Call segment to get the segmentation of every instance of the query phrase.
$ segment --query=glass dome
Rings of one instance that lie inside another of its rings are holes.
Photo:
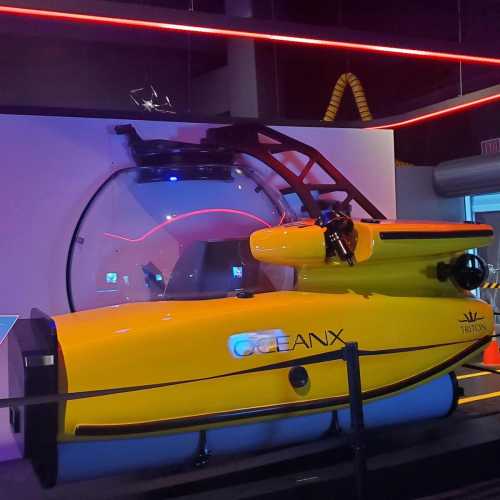
[[[252,257],[249,246],[249,235],[256,230],[284,223],[294,219],[294,215],[279,193],[265,185],[254,170],[241,166],[213,165],[184,165],[177,167],[140,167],[121,170],[110,178],[97,193],[84,212],[75,232],[68,260],[68,292],[72,310],[83,310],[130,302],[211,298],[231,295],[242,289],[257,292],[290,288],[293,283],[293,269],[259,263]]]

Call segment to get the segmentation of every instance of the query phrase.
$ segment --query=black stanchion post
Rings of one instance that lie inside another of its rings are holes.
[[[355,342],[348,342],[343,349],[343,355],[347,368],[351,422],[352,438],[352,447],[354,454],[354,458],[356,481],[357,500],[366,500],[366,480],[367,476],[366,457],[363,432],[364,428],[363,406],[358,350],[358,344]]]

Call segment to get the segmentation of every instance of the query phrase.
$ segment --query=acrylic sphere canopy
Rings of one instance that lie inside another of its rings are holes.
[[[248,242],[250,234],[256,230],[277,225],[293,219],[294,215],[278,191],[264,184],[257,173],[248,167],[220,165],[184,165],[177,167],[141,167],[125,169],[113,175],[96,194],[85,210],[76,229],[70,250],[68,264],[68,293],[73,310],[83,310],[131,302],[212,298],[233,295],[240,290],[259,292],[288,288],[292,285],[293,273],[292,269],[266,265],[258,262],[252,257]]]

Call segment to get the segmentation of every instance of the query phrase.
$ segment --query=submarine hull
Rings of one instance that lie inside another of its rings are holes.
[[[297,267],[296,289],[203,300],[175,300],[118,304],[44,319],[42,331],[36,332],[12,354],[11,377],[20,387],[17,395],[85,395],[34,407],[24,414],[14,408],[12,421],[26,433],[24,455],[31,457],[46,486],[57,482],[155,466],[176,467],[192,463],[207,449],[213,456],[235,456],[321,438],[332,431],[341,432],[349,428],[349,392],[343,348],[350,341],[358,344],[362,394],[369,426],[386,425],[418,419],[443,416],[452,411],[457,398],[452,371],[484,348],[494,331],[493,309],[447,277],[438,276],[438,269],[454,269],[460,252],[473,246],[484,246],[491,240],[491,227],[462,224],[354,223],[356,242],[354,269],[338,259],[325,259],[325,229],[309,221],[253,232],[250,241],[254,257],[264,262]],[[467,265],[461,272],[467,275],[477,270]]]
[[[341,358],[341,348],[348,342],[357,342],[361,352],[360,365],[364,400],[379,398],[405,390],[449,372],[485,346],[493,330],[493,316],[489,305],[470,297],[394,297],[376,294],[365,296],[356,293],[330,294],[303,292],[272,292],[244,298],[129,304],[111,308],[80,312],[55,318],[58,342],[58,389],[60,393],[139,387],[139,390],[69,401],[59,407],[58,442],[147,436],[155,434],[205,429],[219,426],[249,423],[259,419],[286,417],[339,408],[348,404],[348,387],[345,363]],[[307,377],[301,386],[294,386],[290,378],[293,366],[303,366]]]
[[[272,450],[280,447],[294,445],[348,432],[350,428],[350,409],[344,408],[339,410],[304,416],[292,417],[257,423],[208,430],[205,436],[198,432],[188,432],[172,435],[128,439],[62,443],[58,444],[58,482],[80,480],[155,467],[189,467],[194,465],[203,451],[208,452],[210,457],[228,458]],[[400,394],[364,404],[365,427],[372,428],[443,417],[452,411],[457,402],[456,379],[452,373]]]

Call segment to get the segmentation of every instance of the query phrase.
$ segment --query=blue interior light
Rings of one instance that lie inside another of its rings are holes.
[[[114,284],[117,283],[118,277],[118,273],[114,272],[107,272],[106,275],[106,283],[110,283]]]
[[[232,274],[233,278],[242,278],[243,276],[243,267],[241,266],[232,266]]]

